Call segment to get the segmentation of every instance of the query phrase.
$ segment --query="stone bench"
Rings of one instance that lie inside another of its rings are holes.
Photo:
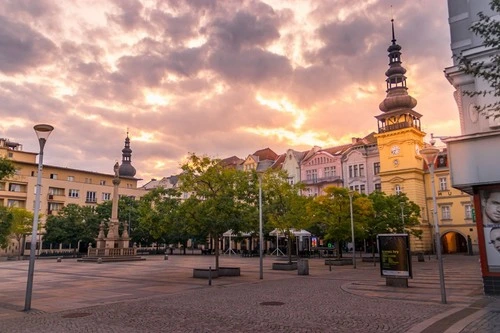
[[[289,262],[278,262],[272,264],[272,269],[275,270],[296,270],[297,268],[297,262],[287,263]]]
[[[340,259],[336,258],[334,259],[325,259],[325,265],[341,266],[346,265],[351,265],[352,263],[352,259],[350,258],[342,258]]]

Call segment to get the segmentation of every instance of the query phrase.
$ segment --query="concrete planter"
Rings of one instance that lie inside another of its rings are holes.
[[[282,262],[284,263],[279,262],[277,263],[273,263],[272,268],[274,270],[285,270],[287,271],[292,270],[296,270],[297,268],[297,262],[287,263],[289,262]]]
[[[209,269],[199,268],[194,268],[193,271],[193,278],[199,278],[208,279],[210,274],[212,279],[216,278],[220,275],[219,274],[215,269],[210,270],[212,271],[210,272]]]
[[[218,276],[240,276],[240,267],[219,267],[218,272]]]

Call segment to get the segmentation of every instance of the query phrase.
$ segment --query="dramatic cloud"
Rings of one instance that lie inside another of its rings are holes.
[[[452,65],[446,2],[429,0],[407,1],[396,4],[388,0],[302,0],[292,1],[270,0],[193,1],[181,0],[77,0],[73,1],[29,0],[0,0],[0,57],[0,136],[22,144],[27,151],[37,151],[38,145],[32,128],[35,123],[51,123],[56,129],[46,145],[45,161],[50,164],[110,173],[116,160],[120,160],[125,137],[128,130],[133,151],[132,162],[140,178],[147,180],[177,173],[188,152],[220,157],[236,155],[243,158],[261,148],[269,147],[279,154],[290,148],[304,150],[316,145],[325,147],[349,142],[353,136],[364,136],[377,129],[378,106],[385,96],[385,73],[388,61],[387,50],[392,38],[391,21],[393,16],[397,42],[402,46],[402,61],[407,70],[409,93],[418,100],[417,111],[423,114],[422,124],[426,131],[444,135],[459,135],[459,124],[451,87],[443,75],[443,68]]]

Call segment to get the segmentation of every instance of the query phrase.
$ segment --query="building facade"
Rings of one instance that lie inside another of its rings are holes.
[[[74,204],[84,206],[93,206],[112,199],[114,173],[107,174],[43,164],[42,175],[40,209],[40,222],[42,229],[37,242],[43,242],[43,226],[48,215],[56,215],[65,205]],[[38,153],[26,152],[22,150],[22,145],[0,137],[0,156],[5,157],[12,161],[16,168],[15,176],[0,181],[0,205],[8,207],[19,207],[34,212],[38,165],[36,159]],[[119,195],[132,197],[138,199],[145,194],[145,190],[137,188],[137,183],[140,179],[130,176],[132,171],[129,167],[126,171],[128,176],[121,176],[121,181],[119,189]],[[20,244],[13,240],[6,249],[0,249],[0,256],[20,254]],[[30,237],[28,237],[24,252],[29,253]],[[127,156],[128,162],[131,156]],[[113,167],[110,163],[110,171]]]

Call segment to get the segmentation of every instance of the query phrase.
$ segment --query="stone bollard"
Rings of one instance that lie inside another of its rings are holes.
[[[165,255],[164,258],[164,260],[168,260],[168,255]]]
[[[59,256],[57,259],[57,262],[61,262],[62,260],[61,256],[60,258]]]
[[[102,264],[103,261],[102,258],[98,258],[97,261],[98,264]]]
[[[298,275],[309,275],[309,267],[308,260],[306,259],[299,259],[297,262]]]

